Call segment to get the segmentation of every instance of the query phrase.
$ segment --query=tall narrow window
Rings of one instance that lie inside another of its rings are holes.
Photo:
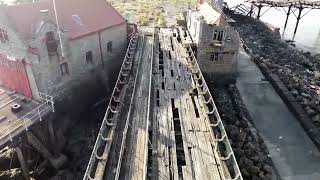
[[[218,30],[214,30],[213,36],[213,40],[217,40],[218,38]]]
[[[64,76],[64,75],[68,75],[69,73],[68,65],[65,61],[65,63],[60,64],[61,75]]]
[[[56,55],[57,51],[58,44],[57,40],[55,40],[54,36],[54,32],[52,31],[48,32],[46,34],[46,40],[47,48],[49,56],[53,56]]]
[[[223,31],[219,31],[217,40],[220,41],[224,40],[223,39],[223,33],[224,35]]]
[[[9,37],[8,36],[7,31],[6,31],[2,29],[0,29],[0,39],[1,43],[5,43],[9,41]]]
[[[46,34],[46,40],[49,41],[55,40],[54,37],[54,32],[52,31],[48,32]]]
[[[92,63],[93,62],[93,58],[92,51],[88,51],[87,53],[86,51],[86,62],[88,63]]]
[[[107,44],[107,50],[108,52],[112,52],[113,51],[112,42],[113,41],[109,41]]]
[[[215,40],[222,41],[223,39],[224,31],[222,30],[218,31],[220,30],[214,30],[213,36],[213,40]]]

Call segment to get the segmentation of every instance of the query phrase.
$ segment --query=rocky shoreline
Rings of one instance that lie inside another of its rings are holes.
[[[223,121],[236,157],[238,162],[238,164],[244,179],[249,180],[272,180],[276,173],[273,163],[271,159],[267,148],[263,140],[258,133],[252,122],[253,122],[250,115],[242,101],[239,93],[235,85],[232,84],[227,87],[211,86],[210,89],[213,93],[214,99],[216,104],[219,109],[219,112]]]
[[[320,127],[320,54],[312,54],[309,52],[301,51],[290,44],[282,40],[279,34],[273,32],[263,23],[253,18],[240,15],[236,15],[229,11],[227,14],[231,16],[236,22],[234,26],[242,37],[245,43],[252,52],[258,65],[271,82],[280,95],[288,105],[290,109],[294,113],[317,146],[320,148],[320,137],[319,133]]]

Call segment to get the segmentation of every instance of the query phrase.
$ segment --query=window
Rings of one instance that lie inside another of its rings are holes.
[[[6,31],[2,29],[0,29],[0,41],[3,43],[5,43],[9,41],[9,40],[8,36],[7,31]]]
[[[51,32],[47,32],[46,35],[46,40],[49,41],[55,40],[54,36],[54,32],[50,31]]]
[[[88,51],[87,53],[86,51],[86,62],[88,63],[92,63],[93,62],[93,58],[92,51]]]
[[[196,37],[197,33],[197,22],[194,22],[194,27],[193,27],[194,29],[194,33],[193,37]]]
[[[222,41],[223,39],[223,34],[224,34],[223,30],[219,31],[220,30],[214,30],[213,36],[213,40],[215,40]]]
[[[107,50],[108,52],[112,52],[112,47],[113,49],[112,45],[112,41],[111,41],[107,43]]]
[[[53,56],[56,55],[57,51],[58,43],[56,39],[55,41],[54,32],[50,31],[51,32],[47,32],[46,35],[46,40],[47,48],[49,56]]]
[[[213,61],[218,61],[219,59],[219,53],[215,52],[214,54],[213,52],[210,56],[210,60]]]
[[[214,30],[213,39],[213,40],[217,40],[218,34],[218,30]]]
[[[65,61],[65,63],[60,64],[61,75],[63,76],[64,75],[68,75],[69,73],[68,65]]]
[[[221,41],[223,40],[223,31],[219,31],[218,35],[218,39],[216,40]]]
[[[75,14],[71,16],[73,17],[72,18],[78,25],[83,26],[83,24],[81,19],[79,15]]]

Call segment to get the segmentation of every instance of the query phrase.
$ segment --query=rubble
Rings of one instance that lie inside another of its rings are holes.
[[[23,180],[25,179],[23,175],[22,170],[19,168],[14,168],[16,169],[12,169],[5,171],[0,171],[0,179],[3,180],[13,180],[11,179],[18,180]]]
[[[14,149],[12,148],[7,147],[1,150],[0,151],[0,171],[4,171],[9,169],[10,168],[16,168],[20,166],[17,155]]]
[[[211,86],[210,90],[215,92],[214,95],[214,99],[218,107],[232,146],[238,162],[241,171],[244,179],[249,180],[271,180],[275,172],[273,172],[273,164],[271,159],[267,148],[262,139],[253,125],[250,115],[245,106],[242,102],[240,95],[237,89],[233,84],[228,87],[215,87]]]

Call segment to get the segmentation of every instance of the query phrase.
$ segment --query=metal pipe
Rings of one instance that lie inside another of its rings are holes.
[[[261,10],[263,6],[260,4],[258,6],[258,12],[257,19],[260,19],[261,15],[259,14],[261,14]]]
[[[301,17],[302,11],[304,9],[301,5],[299,8],[299,13],[297,19],[296,26],[294,32],[294,34],[296,34],[298,27]]]
[[[292,5],[290,5],[288,10],[286,19],[284,29],[286,29],[289,16],[290,16],[291,12]]]

